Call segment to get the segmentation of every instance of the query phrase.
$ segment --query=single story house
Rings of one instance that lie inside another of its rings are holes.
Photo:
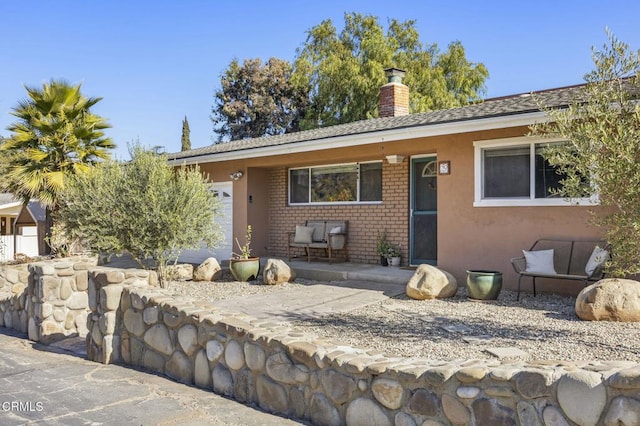
[[[288,233],[309,219],[348,220],[348,245],[350,262],[379,263],[375,241],[379,232],[386,232],[392,243],[401,245],[403,266],[430,263],[452,273],[462,285],[468,269],[492,269],[504,272],[504,288],[514,289],[517,281],[509,259],[518,256],[538,238],[599,239],[602,231],[588,225],[590,199],[576,205],[551,195],[550,189],[558,184],[558,176],[541,155],[542,146],[554,141],[527,136],[533,123],[546,119],[538,104],[553,107],[564,107],[579,93],[581,85],[491,99],[467,106],[424,113],[409,114],[409,90],[401,81],[404,72],[388,69],[389,82],[381,88],[379,118],[276,136],[231,141],[168,155],[172,164],[197,165],[226,195],[232,220],[227,223],[227,233],[243,241],[247,224],[253,227],[253,254],[260,256],[287,256]],[[539,290],[577,293],[580,289],[577,282],[540,281]],[[218,251],[218,257],[224,259],[231,253]]]
[[[38,201],[32,200],[24,206],[23,202],[14,198],[13,194],[5,193],[0,193],[0,261],[5,260],[13,260],[16,253],[20,253],[32,257],[46,254],[45,232],[46,216],[45,208]]]

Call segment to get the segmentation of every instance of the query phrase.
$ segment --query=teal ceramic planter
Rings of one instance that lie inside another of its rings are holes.
[[[497,299],[502,287],[502,272],[498,271],[484,270],[468,270],[467,273],[466,287],[469,298],[479,300],[493,300]]]
[[[259,258],[250,258],[248,259],[231,259],[229,267],[232,274],[234,278],[238,281],[242,281],[244,282],[257,279],[258,277],[260,266],[260,262]]]

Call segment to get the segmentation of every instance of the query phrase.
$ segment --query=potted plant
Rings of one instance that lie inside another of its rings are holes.
[[[250,247],[252,235],[252,230],[251,225],[248,225],[246,232],[246,241],[244,245],[240,244],[237,238],[235,240],[240,252],[238,253],[233,253],[230,262],[230,270],[234,278],[238,281],[248,281],[257,279],[260,266],[259,257],[251,257],[251,249]]]
[[[476,300],[495,300],[497,299],[502,287],[502,272],[491,270],[468,270],[467,275],[466,286],[469,298]]]
[[[378,232],[376,246],[376,252],[380,257],[380,264],[383,266],[388,266],[387,254],[390,244],[389,240],[388,242],[386,231],[384,232]]]
[[[390,244],[387,249],[387,253],[386,255],[388,262],[389,266],[398,266],[400,265],[401,257],[401,249],[400,245]]]

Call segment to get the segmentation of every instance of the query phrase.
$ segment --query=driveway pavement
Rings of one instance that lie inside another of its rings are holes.
[[[76,354],[53,347],[48,347],[28,341],[25,336],[0,327],[0,424],[4,426],[30,424],[65,425],[267,425],[301,425],[302,423],[272,415],[203,390],[177,383],[162,377],[115,365],[105,365],[85,360]]]

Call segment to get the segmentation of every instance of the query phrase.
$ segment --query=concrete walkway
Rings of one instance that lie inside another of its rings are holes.
[[[403,293],[406,285],[387,284],[382,286],[378,283],[348,280],[326,284],[316,284],[293,290],[285,291],[278,291],[264,295],[245,296],[213,302],[213,305],[230,309],[247,314],[260,319],[268,319],[280,322],[317,318],[336,313],[345,312],[384,300],[391,296]]]
[[[270,426],[307,424],[266,413],[207,391],[171,381],[166,378],[142,372],[133,368],[114,365],[104,365],[86,360],[72,353],[58,349],[54,346],[43,346],[27,340],[26,336],[1,328],[0,333],[0,422],[3,426],[30,424],[63,425],[129,425],[265,425]]]
[[[235,310],[257,318],[278,321],[309,319],[347,311],[368,305],[404,293],[407,283],[413,274],[414,270],[395,267],[383,267],[379,265],[350,263],[309,262],[301,260],[287,261],[299,278],[317,281],[321,283],[289,291],[278,291],[270,294],[250,296],[240,295],[236,298],[213,302],[213,305]],[[119,267],[135,267],[135,264],[123,257],[114,259],[108,266]],[[262,264],[266,263],[267,258],[261,258]]]

